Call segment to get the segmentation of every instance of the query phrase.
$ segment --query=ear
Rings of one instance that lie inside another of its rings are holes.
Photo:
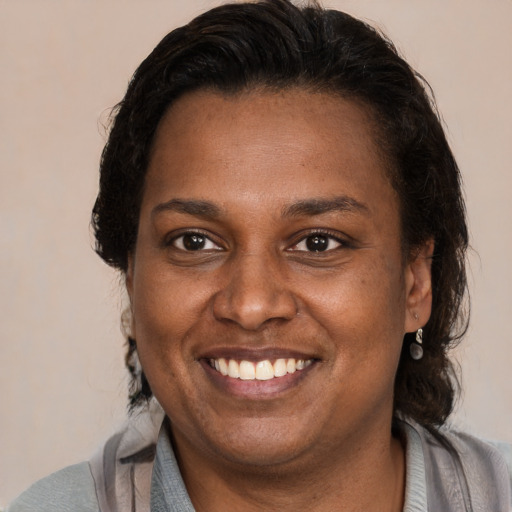
[[[131,336],[135,336],[135,323],[133,309],[133,301],[134,293],[133,295],[134,283],[134,259],[132,254],[128,254],[128,263],[126,272],[125,277],[125,285],[129,300],[130,316],[130,332]]]
[[[130,301],[130,305],[132,303],[133,291],[133,285],[134,263],[134,259],[131,253],[128,256],[128,262],[127,269],[125,277],[125,284]]]
[[[413,332],[424,326],[430,317],[432,305],[432,284],[431,267],[434,248],[434,241],[430,239],[417,249],[413,251],[405,268],[405,291],[406,295],[405,300],[406,309],[405,314],[405,332]]]

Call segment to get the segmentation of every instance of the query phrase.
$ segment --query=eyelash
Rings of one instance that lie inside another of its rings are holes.
[[[170,246],[178,250],[185,252],[202,252],[207,250],[210,251],[212,250],[221,251],[223,248],[213,241],[211,237],[205,233],[199,230],[191,230],[180,233],[179,235],[174,236],[166,242],[165,246]],[[194,237],[194,236],[202,238],[206,244],[211,244],[215,246],[215,248],[213,247],[202,248],[197,250],[190,250],[185,247],[184,238],[187,236]],[[181,239],[181,247],[177,247],[177,242]]]
[[[331,253],[340,248],[348,248],[350,245],[347,240],[341,237],[339,233],[335,233],[320,229],[312,230],[306,233],[302,233],[295,243],[288,248],[287,250],[291,252],[297,251],[298,252],[317,255],[325,253]],[[329,245],[333,242],[339,245],[333,248],[326,247],[328,248],[320,251],[308,250],[307,249],[307,240],[315,237],[326,238]],[[293,248],[298,246],[301,244],[306,244],[306,249],[297,249],[293,250]]]
[[[313,254],[329,253],[341,247],[349,248],[350,245],[347,240],[340,237],[338,233],[334,233],[323,230],[313,230],[306,233],[302,233],[299,239],[286,249],[289,252],[297,252]],[[220,251],[224,250],[221,246],[212,240],[211,236],[199,230],[191,230],[172,237],[165,245],[170,246],[180,251],[187,252]],[[187,249],[184,240],[186,236],[194,237],[195,236],[202,238],[207,245],[211,244],[216,247],[202,247],[195,250]],[[316,237],[327,239],[328,246],[325,250],[307,250],[307,240]],[[332,241],[339,245],[333,248],[328,248]],[[301,243],[306,245],[306,249],[296,249]],[[181,239],[181,247],[177,245]]]

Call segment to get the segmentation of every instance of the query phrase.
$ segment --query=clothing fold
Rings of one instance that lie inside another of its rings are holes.
[[[146,512],[194,512],[194,508],[181,474],[173,449],[168,421],[158,403],[153,399],[148,406],[134,414],[118,432],[109,438],[89,461],[66,468],[37,482],[12,503],[7,512]],[[405,447],[406,474],[404,512],[512,512],[512,446],[506,443],[492,443],[444,427],[434,434],[409,419],[396,420],[396,427]]]

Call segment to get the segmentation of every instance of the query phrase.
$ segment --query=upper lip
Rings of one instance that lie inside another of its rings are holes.
[[[271,360],[293,358],[301,360],[318,359],[318,356],[308,351],[303,351],[292,348],[288,349],[284,348],[268,347],[270,348],[260,347],[252,349],[245,347],[218,347],[216,348],[210,348],[200,353],[197,359],[219,359],[221,358],[239,360],[245,360],[253,362],[267,360]]]

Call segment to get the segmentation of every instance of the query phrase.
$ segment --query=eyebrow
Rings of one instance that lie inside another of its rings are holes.
[[[285,206],[282,210],[282,217],[313,216],[331,212],[347,212],[352,213],[357,212],[367,214],[371,213],[369,208],[364,204],[348,196],[340,196],[329,199],[318,198],[301,200]],[[156,215],[162,212],[176,212],[209,219],[215,219],[222,215],[221,209],[213,203],[208,201],[191,199],[187,200],[183,199],[172,199],[154,207],[152,211],[152,216]]]
[[[152,216],[153,216],[162,212],[176,212],[201,217],[208,219],[219,217],[221,213],[220,208],[209,201],[195,200],[173,199],[166,202],[159,204],[152,209]]]
[[[348,196],[339,196],[331,199],[310,199],[298,201],[283,208],[282,213],[282,217],[313,216],[333,212],[363,213],[367,215],[371,212],[366,204],[360,202],[355,199]]]

